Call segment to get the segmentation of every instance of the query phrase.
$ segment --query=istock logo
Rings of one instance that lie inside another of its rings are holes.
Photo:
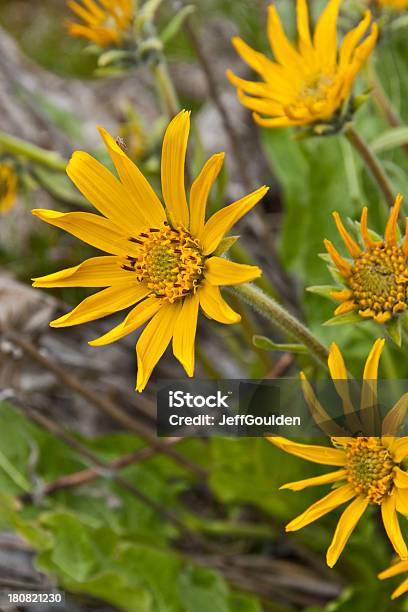
[[[227,392],[227,395],[222,395],[221,391],[217,391],[215,395],[195,395],[191,393],[186,393],[180,390],[176,391],[169,391],[169,407],[174,408],[191,407],[201,408],[205,406],[211,408],[229,408],[227,401],[232,392],[231,391]]]

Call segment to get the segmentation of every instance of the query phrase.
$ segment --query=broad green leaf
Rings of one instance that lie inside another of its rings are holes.
[[[318,285],[316,286],[311,286],[306,288],[306,291],[325,297],[329,299],[333,299],[330,294],[334,291],[339,291],[340,288],[338,286],[330,285]]]
[[[395,127],[388,130],[376,138],[370,145],[372,150],[376,153],[381,153],[385,151],[391,150],[408,144],[408,126],[403,126],[399,127]]]
[[[335,326],[347,324],[355,324],[364,322],[364,319],[355,311],[350,312],[338,315],[328,320],[323,323],[324,326]]]
[[[402,341],[402,317],[398,315],[391,318],[385,325],[388,334],[395,344],[400,348]]]
[[[253,338],[253,344],[257,347],[265,350],[269,350],[282,351],[296,353],[307,353],[308,349],[304,345],[298,344],[281,344],[273,342],[272,340],[264,336],[256,335]]]
[[[208,568],[196,567],[187,567],[180,575],[178,581],[180,599],[186,612],[207,612],[214,609],[218,612],[229,612],[228,599],[228,591],[225,583],[218,573]]]
[[[90,577],[97,567],[97,546],[99,543],[94,541],[92,537],[92,532],[74,515],[70,513],[59,511],[43,514],[41,520],[41,524],[53,533],[55,540],[55,545],[51,553],[51,560],[60,570],[70,578],[78,582],[84,581]]]
[[[64,586],[68,589],[78,593],[83,593],[91,595],[120,608],[122,610],[129,612],[153,612],[152,602],[152,598],[148,591],[142,587],[134,584],[128,583],[126,579],[114,572],[104,572],[83,582],[75,582],[68,579],[64,579]]]

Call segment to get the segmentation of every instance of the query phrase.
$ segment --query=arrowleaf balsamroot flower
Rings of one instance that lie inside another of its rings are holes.
[[[384,570],[378,574],[378,578],[381,580],[393,577],[403,573],[408,573],[408,561],[399,561],[395,563],[388,568]],[[392,599],[395,599],[404,594],[408,591],[408,576],[402,582],[393,592],[391,596]]]
[[[339,232],[353,261],[341,257],[333,245],[329,240],[325,240],[325,246],[340,274],[344,280],[345,288],[330,293],[330,297],[340,302],[334,314],[338,316],[355,310],[363,319],[372,319],[379,323],[386,323],[393,317],[406,310],[408,305],[408,218],[406,235],[401,244],[398,240],[397,225],[402,197],[398,195],[391,210],[383,239],[373,239],[367,227],[367,208],[363,208],[360,224],[360,230],[362,241],[361,247],[350,235],[345,228],[337,212],[333,214]]]
[[[17,177],[12,166],[6,162],[2,162],[0,165],[0,213],[6,214],[14,205],[16,199],[17,187]]]
[[[395,10],[403,10],[408,8],[408,0],[378,0],[378,4],[383,7],[388,8]]]
[[[382,421],[382,435],[375,437],[331,437],[333,448],[298,443],[281,437],[269,437],[269,441],[286,452],[312,462],[337,467],[335,471],[323,475],[285,484],[281,488],[299,492],[306,487],[328,484],[333,484],[332,490],[286,526],[286,531],[296,531],[315,521],[332,510],[345,503],[350,502],[340,517],[333,539],[327,553],[327,563],[331,568],[336,563],[359,519],[370,504],[380,505],[385,530],[397,554],[403,559],[408,559],[408,551],[399,527],[397,511],[408,516],[408,475],[401,463],[408,455],[408,438],[394,436],[405,416],[408,406],[408,394],[404,394]],[[363,417],[377,401],[377,382],[378,366],[384,340],[379,339],[374,344],[367,359],[364,369],[360,411]],[[347,371],[342,355],[334,342],[330,349],[328,364],[331,376],[341,396],[345,414],[350,414],[350,397],[347,392]],[[312,389],[303,376],[308,391],[305,397],[310,405]],[[315,397],[316,405],[321,408]]]
[[[87,153],[79,151],[74,154],[67,168],[68,175],[83,194],[103,216],[85,212],[64,213],[37,209],[32,212],[45,221],[63,229],[110,255],[90,258],[77,266],[35,279],[34,287],[106,287],[103,291],[87,298],[69,313],[50,323],[54,327],[63,327],[88,322],[133,306],[127,317],[118,326],[90,344],[100,346],[113,342],[132,332],[150,320],[137,342],[137,391],[143,391],[155,366],[172,340],[174,354],[191,377],[194,372],[194,347],[199,305],[208,317],[225,324],[238,323],[241,317],[222,299],[219,286],[240,284],[258,278],[261,274],[259,267],[234,263],[214,254],[220,245],[225,233],[263,197],[268,190],[265,186],[222,209],[205,222],[205,213],[208,194],[222,167],[224,153],[215,154],[209,159],[192,185],[188,205],[185,191],[184,170],[190,123],[190,112],[181,111],[170,123],[164,136],[161,167],[162,189],[165,207],[137,167],[104,129],[100,131],[119,176],[119,180],[101,164]]]
[[[268,25],[268,37],[275,58],[275,62],[248,46],[242,39],[235,37],[232,41],[238,53],[247,64],[258,73],[262,80],[257,82],[245,80],[228,71],[227,75],[230,81],[237,89],[239,99],[243,105],[253,111],[254,120],[262,126],[269,127],[303,126],[318,123],[327,123],[339,113],[344,103],[349,97],[353,83],[360,69],[375,45],[378,34],[378,29],[375,23],[371,25],[371,30],[365,38],[371,23],[371,12],[367,11],[363,19],[356,28],[347,33],[338,53],[336,27],[341,0],[329,0],[317,23],[313,37],[310,31],[307,0],[297,0],[297,16],[298,42],[296,46],[287,39],[275,6],[269,6]]]
[[[68,21],[67,26],[70,35],[84,38],[100,47],[116,46],[123,40],[130,28],[133,20],[135,5],[134,0],[68,0],[68,6],[83,23]]]

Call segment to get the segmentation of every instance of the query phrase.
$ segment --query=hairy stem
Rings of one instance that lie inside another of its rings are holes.
[[[232,287],[233,291],[239,296],[256,309],[275,326],[279,328],[289,336],[295,339],[306,347],[312,356],[326,367],[329,353],[327,348],[312,334],[310,330],[306,327],[297,319],[289,313],[271,297],[262,292],[259,288],[252,284],[245,284]]]
[[[365,141],[358,133],[352,124],[349,124],[345,129],[344,133],[346,137],[360,155],[369,171],[377,183],[388,205],[392,206],[395,199],[394,190],[378,159]]]

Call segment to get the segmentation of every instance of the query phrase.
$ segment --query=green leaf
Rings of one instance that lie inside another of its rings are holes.
[[[130,52],[121,50],[109,50],[100,55],[98,59],[98,67],[103,68],[117,63],[119,64],[126,60],[130,60],[135,59],[135,55]]]
[[[31,485],[24,475],[17,469],[14,466],[0,449],[0,469],[4,470],[4,471],[16,485],[26,492],[30,492],[32,488]]]
[[[356,311],[352,311],[352,312],[341,314],[334,317],[328,320],[323,323],[324,326],[332,326],[348,324],[352,324],[361,323],[365,321]]]
[[[141,586],[129,584],[124,577],[114,572],[105,572],[81,583],[68,580],[64,580],[64,586],[68,589],[74,592],[81,592],[101,599],[123,610],[131,612],[152,612],[152,598],[148,591]]]
[[[380,153],[400,147],[408,144],[408,126],[402,126],[400,127],[390,128],[383,133],[372,141],[370,146],[372,150],[376,153]]]
[[[53,533],[55,540],[55,545],[51,553],[51,560],[60,570],[70,578],[78,582],[84,581],[91,576],[95,570],[97,565],[96,558],[96,544],[92,539],[92,535],[88,527],[87,529],[76,516],[70,513],[59,511],[43,514],[41,517],[41,523]]]
[[[180,598],[186,611],[191,612],[207,612],[214,609],[218,612],[229,612],[227,599],[228,593],[227,588],[223,580],[219,574],[211,569],[199,567],[187,567],[180,576],[178,581]]]
[[[388,334],[393,341],[397,346],[401,347],[402,339],[402,320],[401,316],[397,315],[392,317],[385,325]]]
[[[169,22],[167,26],[162,30],[160,34],[160,38],[164,44],[168,43],[171,40],[177,35],[183,25],[184,21],[188,18],[188,16],[195,12],[196,7],[192,5],[186,5],[178,11],[175,15]]]
[[[224,254],[229,251],[229,250],[235,243],[239,238],[241,236],[225,236],[220,242],[215,252],[214,251],[214,255],[219,256],[223,255]]]
[[[298,344],[289,344],[275,343],[270,339],[264,336],[258,335],[253,335],[253,344],[258,348],[266,350],[271,350],[288,352],[297,353],[307,353],[307,349],[304,345]]]
[[[334,291],[338,291],[341,289],[337,286],[327,285],[317,285],[315,286],[311,286],[306,288],[306,292],[307,291],[311,293],[319,295],[332,300],[333,299],[330,294]]]

